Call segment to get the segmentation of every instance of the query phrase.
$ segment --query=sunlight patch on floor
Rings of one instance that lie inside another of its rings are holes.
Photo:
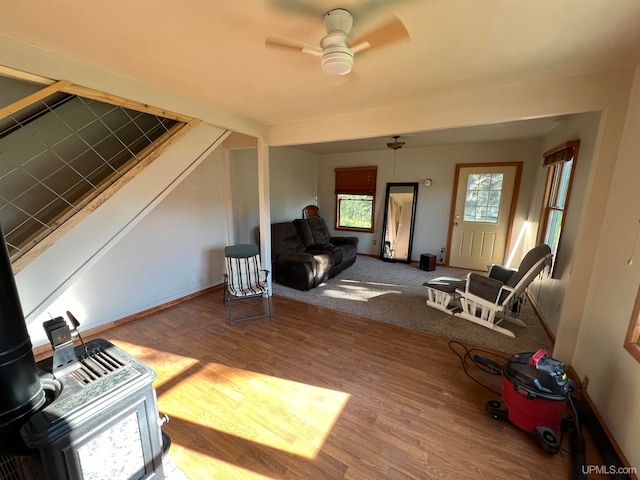
[[[216,407],[204,412],[192,412],[189,404],[182,401],[172,401],[172,395],[162,396],[162,411],[171,417],[178,418],[208,429],[213,429],[236,437],[307,458],[315,458],[349,399],[350,394],[214,363],[209,363],[199,372],[197,378],[175,385],[172,390],[176,399],[193,398],[195,404],[210,403]]]
[[[364,302],[376,297],[389,294],[401,294],[402,292],[397,289],[397,285],[372,282],[365,282],[349,280],[342,280],[338,287],[328,288],[324,290],[322,294],[328,297],[340,299]]]
[[[180,383],[188,381],[193,374],[193,370],[198,368],[199,360],[193,358],[139,345],[117,340],[112,342],[137,359],[153,369],[157,373],[157,378],[154,382],[153,386],[158,392],[159,397],[168,393]],[[164,388],[170,384],[171,388]]]
[[[251,470],[244,468],[232,463],[225,462],[202,452],[184,447],[173,445],[169,453],[169,456],[175,464],[179,466],[181,462],[181,458],[183,454],[190,458],[188,471],[193,479],[214,479],[237,480],[274,480],[273,477],[262,475]],[[197,458],[197,463],[192,460]]]
[[[371,282],[352,280],[341,280],[341,282],[346,283],[350,283],[364,285],[372,285],[378,287],[389,287],[398,288],[399,286],[400,285],[387,283]]]

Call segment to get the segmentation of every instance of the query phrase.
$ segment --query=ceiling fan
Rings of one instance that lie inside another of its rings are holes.
[[[394,16],[384,24],[353,40],[349,40],[349,34],[353,25],[353,16],[347,9],[337,8],[324,13],[324,25],[327,33],[320,41],[319,46],[310,45],[294,40],[271,36],[266,39],[265,46],[270,47],[288,49],[320,57],[322,70],[328,75],[346,75],[353,69],[354,54],[375,49],[410,38],[405,26],[400,19]]]

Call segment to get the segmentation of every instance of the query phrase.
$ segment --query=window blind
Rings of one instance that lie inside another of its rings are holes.
[[[335,193],[340,194],[374,195],[376,191],[376,186],[377,166],[370,166],[368,167],[336,168]]]
[[[581,141],[577,140],[575,141],[568,141],[548,151],[543,154],[544,159],[543,166],[546,167],[556,164],[571,161],[575,156]]]

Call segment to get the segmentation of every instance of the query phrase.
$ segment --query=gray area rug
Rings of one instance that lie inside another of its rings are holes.
[[[273,282],[273,294],[324,307],[330,309],[411,329],[437,336],[459,341],[469,346],[478,346],[509,353],[536,351],[542,348],[552,353],[552,344],[532,307],[527,302],[522,308],[519,318],[528,324],[523,327],[504,321],[502,325],[515,333],[515,339],[463,319],[445,313],[426,305],[426,291],[422,282],[443,276],[465,279],[467,271],[439,266],[432,273],[421,270],[415,264],[390,263],[366,256],[358,256],[355,264],[330,280],[307,292],[300,291]]]

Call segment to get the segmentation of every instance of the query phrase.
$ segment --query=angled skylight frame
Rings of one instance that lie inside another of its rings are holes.
[[[85,216],[111,196],[134,175],[151,162],[186,132],[195,122],[191,118],[74,85],[66,81],[53,82],[44,80],[49,85],[0,109],[0,219],[13,265],[16,272],[75,224],[71,219]]]

